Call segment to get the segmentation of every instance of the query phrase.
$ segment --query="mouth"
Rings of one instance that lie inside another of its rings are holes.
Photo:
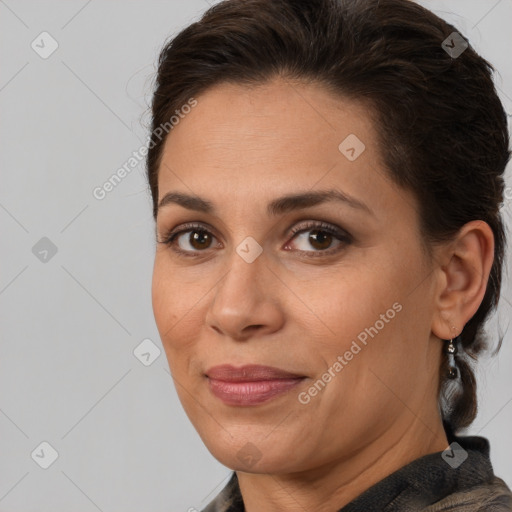
[[[210,391],[225,404],[237,406],[249,406],[261,404],[282,395],[302,382],[307,377],[273,367],[256,365],[247,365],[239,368],[229,365],[211,367],[205,374],[208,379]]]

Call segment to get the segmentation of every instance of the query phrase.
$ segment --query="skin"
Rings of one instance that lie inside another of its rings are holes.
[[[230,84],[216,85],[197,98],[199,104],[172,130],[166,141],[159,171],[159,202],[169,191],[197,195],[213,203],[216,213],[202,213],[170,202],[158,211],[156,226],[157,243],[152,287],[153,309],[157,325],[182,405],[208,449],[223,464],[237,471],[246,512],[311,510],[335,512],[390,473],[426,454],[442,451],[448,446],[437,402],[437,383],[444,339],[456,337],[477,309],[483,297],[493,257],[493,235],[488,225],[477,220],[466,225],[452,242],[433,247],[432,258],[428,256],[420,230],[414,194],[397,186],[387,175],[377,144],[377,135],[367,110],[361,104],[331,95],[318,84],[294,82],[281,78],[253,87]],[[214,365],[260,364],[278,367],[308,377],[296,388],[264,404],[243,407],[224,404],[210,392],[205,371]],[[328,202],[275,216],[267,215],[266,204],[286,194],[335,188],[365,204],[371,212],[340,202]],[[375,324],[397,302],[402,308],[306,405],[298,401],[298,393],[306,391],[345,353],[363,330]],[[167,233],[187,222],[198,223],[211,234],[211,242],[190,245],[190,231],[181,234],[174,244],[198,257],[181,256],[163,242]],[[322,245],[310,237],[315,228],[290,236],[290,229],[307,221],[323,221],[350,234],[350,241],[330,238]],[[365,143],[365,150],[352,162],[337,147],[351,133]],[[263,252],[250,264],[235,251],[248,235],[257,241]],[[246,457],[249,442],[256,457]],[[321,254],[334,248],[335,254]]]

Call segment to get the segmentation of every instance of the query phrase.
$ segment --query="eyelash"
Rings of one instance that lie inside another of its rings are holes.
[[[353,238],[345,231],[320,221],[309,221],[291,229],[288,236],[292,236],[292,240],[298,234],[316,229],[316,230],[327,233],[334,236],[338,241],[342,242],[341,246],[325,250],[307,251],[296,250],[298,252],[308,255],[305,257],[314,257],[325,256],[337,253],[343,249],[343,244],[350,244]],[[198,257],[209,249],[201,251],[186,251],[179,248],[174,241],[181,235],[194,230],[200,232],[207,233],[214,236],[210,231],[200,224],[192,223],[188,223],[181,226],[180,231],[172,231],[165,235],[163,241],[157,242],[169,246],[175,252],[186,257]]]

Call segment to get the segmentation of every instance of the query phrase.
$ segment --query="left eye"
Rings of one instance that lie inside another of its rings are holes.
[[[315,223],[304,226],[300,226],[291,231],[294,235],[293,240],[297,240],[299,252],[319,253],[318,255],[330,254],[339,250],[346,244],[350,243],[351,239],[349,235],[342,230],[323,223],[320,224]],[[312,247],[316,250],[308,250],[308,246]],[[318,254],[310,254],[313,256]],[[286,245],[289,247],[290,243]],[[335,242],[337,243],[332,247]]]
[[[297,248],[302,251],[308,251],[307,245],[311,246],[317,250],[322,251],[330,249],[334,241],[341,242],[333,234],[325,230],[319,229],[310,229],[297,233],[293,238],[297,240],[298,244]]]

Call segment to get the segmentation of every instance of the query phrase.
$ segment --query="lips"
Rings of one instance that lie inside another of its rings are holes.
[[[254,365],[248,365],[237,368],[230,365],[223,365],[210,368],[206,373],[209,378],[229,382],[249,382],[271,380],[300,378],[305,377],[302,375],[294,374],[278,368],[268,366]]]
[[[298,385],[306,376],[296,374],[274,367],[255,365],[247,365],[239,368],[229,365],[211,367],[206,373],[211,391],[214,395],[228,405],[242,406],[257,405],[283,394]]]

